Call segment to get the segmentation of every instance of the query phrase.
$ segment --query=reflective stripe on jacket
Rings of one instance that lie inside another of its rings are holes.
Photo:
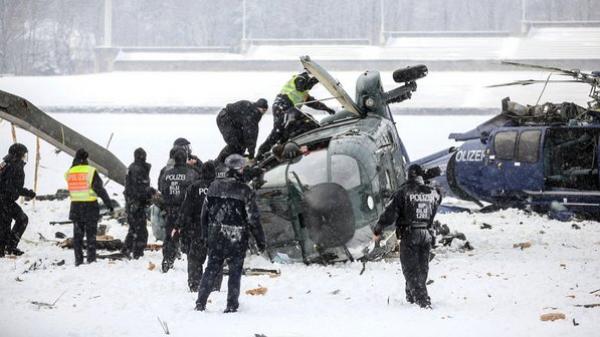
[[[72,167],[65,175],[71,200],[73,202],[93,202],[97,201],[97,196],[92,187],[93,178],[96,171],[94,167],[87,165],[78,165]]]

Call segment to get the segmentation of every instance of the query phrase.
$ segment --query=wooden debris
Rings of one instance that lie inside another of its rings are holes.
[[[542,321],[549,321],[562,320],[566,319],[566,318],[565,314],[559,312],[556,312],[552,313],[541,314],[540,319]]]
[[[258,288],[250,289],[245,291],[245,294],[248,295],[255,296],[260,295],[264,295],[266,294],[268,289],[265,287],[259,286]]]
[[[530,248],[532,245],[532,243],[528,241],[526,242],[525,242],[513,244],[513,248],[521,248],[519,249],[523,250],[527,248]]]
[[[592,308],[600,307],[600,303],[595,303],[591,304],[575,305],[575,307]]]
[[[162,249],[162,244],[154,243],[149,243],[148,245],[147,243],[145,250],[156,251],[158,251]]]
[[[244,268],[243,273],[244,275],[249,276],[257,276],[266,275],[271,277],[271,278],[275,277],[279,277],[281,274],[281,270],[277,269],[273,269],[253,268]]]
[[[156,265],[150,261],[147,268],[149,271],[153,271],[156,267]]]

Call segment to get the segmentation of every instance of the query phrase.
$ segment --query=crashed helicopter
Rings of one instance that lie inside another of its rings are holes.
[[[302,149],[302,153],[289,160],[281,162],[273,154],[260,164],[266,171],[257,190],[257,198],[266,235],[269,256],[275,261],[319,262],[323,263],[363,258],[367,252],[366,248],[371,242],[372,233],[370,227],[377,219],[389,197],[404,182],[406,165],[410,160],[398,133],[388,105],[409,99],[416,88],[416,80],[427,75],[427,68],[423,65],[396,70],[393,75],[395,81],[404,85],[387,92],[383,91],[379,71],[365,71],[357,78],[355,100],[350,97],[339,82],[306,55],[300,59],[306,71],[316,78],[343,107],[341,111],[322,120],[319,127],[295,137],[290,141]]]
[[[488,209],[511,207],[528,208],[536,212],[547,213],[554,218],[565,220],[576,214],[585,217],[597,217],[600,213],[600,176],[599,170],[600,150],[598,146],[600,133],[600,72],[587,73],[582,71],[511,62],[502,62],[508,65],[546,70],[557,74],[571,77],[571,79],[551,80],[549,75],[548,80],[524,80],[489,86],[495,87],[543,83],[564,82],[590,84],[589,101],[585,107],[571,102],[524,105],[511,101],[508,97],[502,100],[502,112],[469,132],[450,134],[449,138],[463,143],[459,146],[447,149],[415,161],[425,167],[438,166],[442,168],[443,174],[435,180],[450,194],[462,199],[475,202],[481,206],[481,201],[491,203]]]
[[[398,133],[388,105],[406,100],[418,89],[415,81],[427,75],[427,66],[421,65],[399,69],[393,73],[394,80],[402,85],[388,92],[384,92],[379,71],[365,71],[357,78],[355,101],[351,98],[338,81],[306,55],[300,59],[305,69],[320,82],[343,107],[339,112],[322,120],[315,129],[289,139],[303,149],[301,154],[283,161],[272,154],[260,163],[262,174],[257,185],[257,198],[268,245],[268,255],[274,261],[314,263],[325,263],[381,256],[395,246],[393,239],[376,254],[366,248],[372,243],[370,225],[376,222],[388,198],[405,181],[405,168],[410,159]],[[71,156],[79,147],[88,149],[90,162],[103,174],[123,186],[127,168],[113,153],[51,117],[23,98],[0,91],[0,117],[38,136]],[[161,222],[153,216],[153,229],[156,222]]]

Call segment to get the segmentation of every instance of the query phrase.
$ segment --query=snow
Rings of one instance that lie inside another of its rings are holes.
[[[135,113],[135,108],[151,109],[163,107],[188,108],[201,107],[215,112],[228,103],[241,99],[255,100],[263,96],[271,103],[283,84],[289,80],[290,72],[116,72],[84,75],[31,77],[0,77],[0,89],[24,97],[42,109],[58,109],[72,111],[98,111],[124,108]],[[432,72],[426,77],[418,81],[418,89],[411,100],[391,106],[395,109],[409,109],[428,108],[441,110],[451,108],[460,114],[462,109],[500,109],[500,100],[507,96],[524,104],[535,104],[542,89],[542,85],[489,88],[484,86],[527,79],[547,80],[548,71],[488,71],[482,72],[470,71]],[[588,101],[589,86],[577,83],[552,83],[546,90],[542,102],[549,99],[556,102],[573,101],[583,105]],[[361,73],[354,71],[334,71],[331,75],[340,81],[350,96],[354,97],[356,80]],[[382,72],[381,76],[384,89],[389,90],[400,86],[392,80],[391,72]],[[315,98],[331,97],[322,86],[318,85],[310,92]],[[337,102],[327,102],[335,107]],[[398,67],[406,66],[400,61]],[[302,70],[298,62],[298,71]]]
[[[71,236],[72,225],[49,226],[47,221],[67,218],[68,201],[38,202],[34,205],[29,202],[23,206],[31,220],[20,247],[27,253],[18,259],[0,259],[0,324],[4,336],[18,337],[39,335],[50,336],[164,336],[157,317],[166,322],[172,336],[250,336],[261,333],[267,336],[380,336],[401,333],[423,336],[593,336],[600,327],[597,310],[574,306],[600,302],[599,296],[589,293],[598,288],[600,265],[597,259],[600,247],[600,228],[596,222],[580,222],[581,230],[573,230],[570,224],[512,210],[489,214],[456,214],[438,215],[438,219],[454,230],[465,233],[475,251],[460,251],[460,241],[450,247],[438,248],[430,269],[430,280],[435,282],[428,287],[433,301],[433,310],[420,309],[404,301],[404,280],[397,260],[367,264],[364,274],[360,275],[361,263],[348,263],[331,266],[271,264],[261,257],[254,256],[246,260],[245,267],[263,267],[281,270],[281,277],[251,276],[243,277],[240,313],[222,315],[226,300],[225,281],[221,292],[212,294],[207,313],[194,312],[195,294],[187,292],[186,260],[177,261],[174,269],[167,274],[147,269],[149,263],[160,265],[161,252],[148,252],[141,260],[112,262],[101,260],[95,264],[73,267],[73,251],[60,249],[51,242],[41,242],[38,233],[51,240],[57,230]],[[109,235],[123,239],[127,228],[111,220],[106,222]],[[540,322],[540,315],[549,312],[562,312],[568,317],[564,321]],[[269,288],[264,296],[245,296],[244,291],[260,286]],[[53,303],[62,293],[53,310],[35,305],[31,301]],[[523,250],[513,247],[513,243],[532,241],[532,247]],[[493,225],[491,230],[479,229],[483,222]],[[37,260],[42,268],[28,271]],[[62,266],[52,265],[62,259],[67,263]]]

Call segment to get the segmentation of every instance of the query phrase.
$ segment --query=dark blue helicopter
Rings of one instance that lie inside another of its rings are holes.
[[[600,150],[598,146],[600,134],[600,72],[586,73],[579,71],[510,62],[502,62],[507,64],[548,70],[574,78],[568,80],[550,81],[525,80],[491,86],[524,85],[541,82],[581,82],[591,85],[590,95],[592,99],[586,108],[570,102],[538,104],[526,106],[513,102],[508,98],[502,99],[502,112],[469,132],[451,134],[448,138],[465,143],[460,146],[447,149],[416,161],[426,168],[441,167],[441,175],[433,179],[449,194],[464,200],[472,201],[481,206],[483,201],[493,204],[484,208],[490,210],[509,207],[528,208],[534,211],[546,213],[557,219],[568,220],[573,214],[597,218],[600,214]]]

